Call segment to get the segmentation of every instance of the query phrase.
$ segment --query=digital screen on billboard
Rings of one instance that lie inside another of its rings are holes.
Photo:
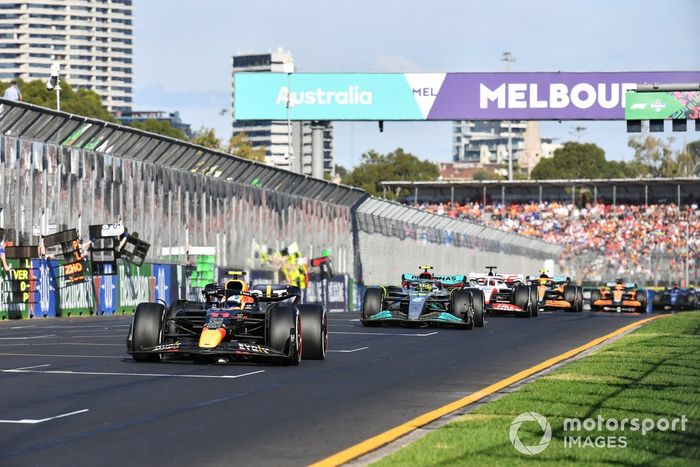
[[[390,73],[386,74],[348,73],[236,73],[234,77],[234,115],[237,120],[391,120],[401,121],[447,120],[625,120],[625,95],[641,83],[679,83],[700,82],[700,72],[539,72],[511,73]]]

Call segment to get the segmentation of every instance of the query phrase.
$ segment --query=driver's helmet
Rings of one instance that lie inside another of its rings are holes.
[[[228,307],[238,308],[241,307],[242,303],[242,295],[237,293],[229,296],[224,299],[225,301],[225,306]]]
[[[423,292],[431,292],[433,287],[431,283],[417,283],[416,286],[416,290]]]

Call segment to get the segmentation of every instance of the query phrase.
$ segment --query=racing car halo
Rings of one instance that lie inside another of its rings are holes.
[[[227,362],[245,360],[274,362],[290,365],[298,365],[301,359],[325,359],[328,347],[328,324],[327,313],[323,307],[318,305],[300,305],[301,290],[297,287],[285,285],[265,285],[249,288],[245,280],[236,279],[227,281],[225,285],[209,283],[203,291],[205,302],[178,300],[167,307],[160,303],[142,303],[137,306],[127,340],[127,351],[135,361],[159,361],[165,358],[190,358],[199,362]]]
[[[401,286],[380,286],[367,288],[364,293],[361,312],[361,321],[364,326],[376,326],[385,323],[423,325],[448,324],[467,329],[484,326],[484,295],[479,289],[467,287],[466,279],[464,275],[443,276],[430,273],[432,266],[419,266],[423,271],[419,275],[409,274],[401,274]]]

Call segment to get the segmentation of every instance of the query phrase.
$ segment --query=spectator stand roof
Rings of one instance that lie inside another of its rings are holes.
[[[700,178],[682,178],[595,179],[551,180],[497,181],[450,180],[430,181],[386,181],[380,182],[386,191],[401,189],[400,196],[402,201],[416,204],[424,202],[478,202],[483,204],[532,202],[580,200],[583,192],[586,200],[615,204],[619,203],[642,204],[672,203],[683,204],[700,203]]]

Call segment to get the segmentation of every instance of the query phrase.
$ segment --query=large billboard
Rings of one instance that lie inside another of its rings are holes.
[[[391,73],[387,74],[291,73],[236,73],[234,77],[234,117],[239,120],[394,120],[400,121],[432,120],[625,120],[625,94],[641,83],[683,83],[700,82],[700,72],[540,72],[512,73]]]

